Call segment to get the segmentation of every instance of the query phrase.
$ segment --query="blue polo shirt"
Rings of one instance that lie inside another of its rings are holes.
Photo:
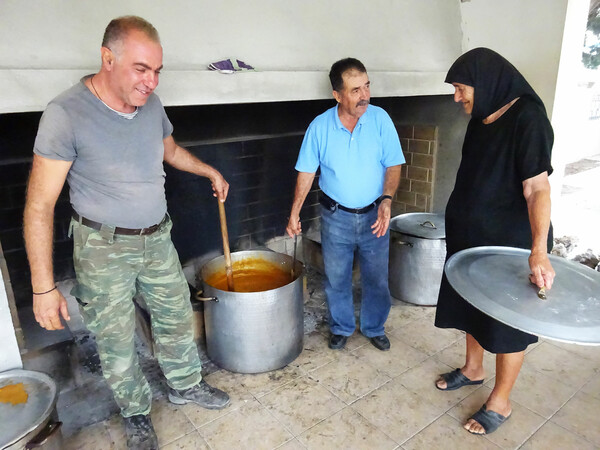
[[[321,172],[318,184],[323,192],[342,205],[352,208],[359,208],[369,205],[382,195],[385,172],[388,167],[401,164],[405,162],[397,132],[389,115],[380,107],[370,105],[358,121],[352,133],[342,125],[338,115],[338,106],[336,105],[315,118],[309,126],[304,137],[295,169],[300,172],[315,173],[320,166]]]

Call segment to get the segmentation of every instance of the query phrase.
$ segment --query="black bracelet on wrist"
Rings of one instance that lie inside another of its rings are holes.
[[[33,295],[43,295],[51,292],[57,289],[57,286],[54,286],[53,288],[47,291],[38,293],[34,292],[33,291]]]
[[[380,201],[382,201],[386,199],[388,199],[392,200],[394,198],[390,195],[385,194],[387,195],[383,195],[380,197]]]

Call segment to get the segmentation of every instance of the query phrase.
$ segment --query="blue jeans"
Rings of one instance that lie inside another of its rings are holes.
[[[351,336],[356,327],[352,294],[352,269],[355,250],[358,253],[361,277],[362,293],[360,316],[360,331],[366,338],[384,335],[384,327],[391,305],[388,280],[389,242],[389,231],[383,236],[379,238],[372,234],[371,226],[377,219],[377,207],[364,214],[355,214],[337,209],[333,211],[321,206],[321,237],[326,279],[325,290],[329,311],[329,322],[331,334]]]

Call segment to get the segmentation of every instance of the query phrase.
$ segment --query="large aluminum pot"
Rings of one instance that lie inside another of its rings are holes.
[[[445,224],[444,215],[425,213],[407,213],[394,217],[390,222],[390,243],[389,282],[390,292],[392,296],[403,301],[419,305],[436,305],[438,297],[446,254],[445,231]]]
[[[0,387],[2,394],[2,400],[0,404],[0,449],[9,449],[14,450],[21,449],[40,448],[46,450],[59,450],[63,448],[60,429],[61,423],[57,421],[56,404],[58,395],[55,383],[50,377],[43,373],[27,370],[16,369],[0,373]]]
[[[294,270],[294,280],[288,284],[275,289],[258,292],[232,292],[218,289],[205,282],[211,275],[219,271],[225,272],[225,258],[221,256],[212,260],[201,268],[200,275],[204,289],[203,296],[212,300],[205,303],[204,316],[208,356],[218,365],[230,371],[242,373],[259,373],[278,369],[290,363],[301,353],[303,346],[303,296],[304,282],[303,265],[297,261]],[[273,263],[291,273],[293,258],[287,255],[268,251],[242,251],[231,254],[232,266],[243,259],[258,259]]]

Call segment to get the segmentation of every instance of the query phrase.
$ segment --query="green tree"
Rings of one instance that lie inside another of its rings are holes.
[[[591,2],[590,7],[590,12],[588,17],[587,30],[584,45],[584,50],[582,54],[582,61],[585,67],[591,69],[597,69],[600,65],[600,1],[596,0]]]

